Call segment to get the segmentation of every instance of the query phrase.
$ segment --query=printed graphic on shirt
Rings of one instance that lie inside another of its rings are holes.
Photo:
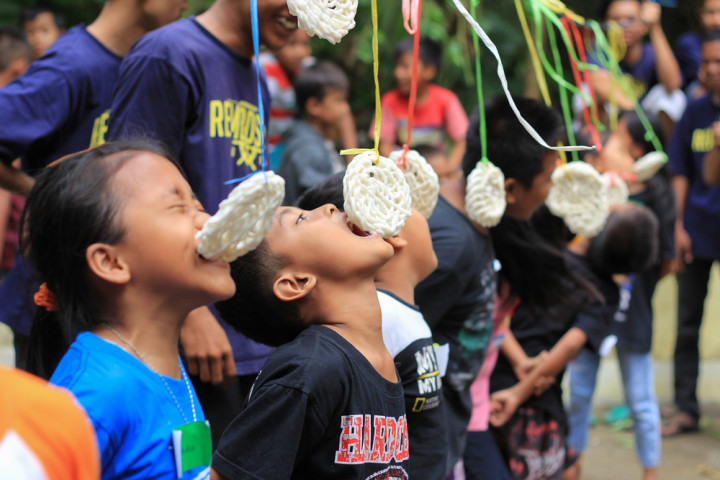
[[[714,135],[712,127],[702,129],[697,129],[693,131],[691,147],[693,152],[698,153],[704,153],[708,152],[713,149],[715,140],[714,139]]]
[[[417,365],[418,383],[418,393],[424,397],[417,397],[412,411],[416,411],[427,410],[439,406],[439,396],[435,395],[441,390],[442,382],[438,364],[433,345],[426,345],[414,353]],[[432,398],[427,398],[428,395],[432,395]]]
[[[445,134],[443,126],[442,125],[435,127],[428,126],[424,127],[414,127],[412,131],[412,140],[411,145],[439,145],[443,144]],[[397,119],[397,139],[400,145],[407,143],[407,119]]]
[[[254,172],[260,167],[259,160],[262,138],[260,134],[260,127],[258,107],[246,101],[229,100],[210,100],[209,105],[210,120],[209,125],[209,134],[211,138],[232,138],[231,158],[239,166],[245,164]]]
[[[637,98],[641,98],[647,91],[647,86],[645,82],[636,78],[629,74],[624,74],[623,77],[629,86],[633,94]]]
[[[106,110],[94,120],[94,121],[91,139],[89,147],[95,147],[103,144],[106,142],[105,135],[108,129],[108,122],[110,115],[110,109]]]
[[[409,444],[406,415],[396,418],[379,415],[369,415],[355,414],[341,416],[341,431],[338,450],[335,455],[335,463],[342,464],[355,464],[374,463],[387,464],[392,461],[401,462],[409,459]],[[407,478],[390,476],[389,478]]]

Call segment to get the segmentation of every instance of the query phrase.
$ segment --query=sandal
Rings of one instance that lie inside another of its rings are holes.
[[[682,412],[677,412],[663,423],[661,432],[663,437],[669,437],[679,435],[685,433],[696,432],[700,430],[698,424],[689,414]]]

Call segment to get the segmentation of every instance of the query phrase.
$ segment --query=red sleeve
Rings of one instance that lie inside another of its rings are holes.
[[[469,123],[467,115],[454,92],[447,91],[448,97],[445,110],[446,130],[449,137],[454,141],[462,140],[465,139],[466,133]]]

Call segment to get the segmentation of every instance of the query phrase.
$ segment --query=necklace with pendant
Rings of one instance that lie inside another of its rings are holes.
[[[177,399],[167,383],[163,375],[162,375],[156,371],[132,343],[119,334],[113,327],[106,323],[101,324],[108,329],[120,340],[132,349],[132,350],[143,363],[159,377],[168,392],[172,398],[177,408],[186,424],[190,423],[183,411]],[[191,406],[193,422],[197,422],[196,411],[193,398],[192,391],[188,377],[182,365],[180,365],[181,374],[187,388]]]

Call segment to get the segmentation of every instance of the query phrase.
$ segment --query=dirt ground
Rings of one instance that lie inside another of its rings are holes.
[[[658,470],[658,480],[720,480],[720,404],[703,405],[704,416],[701,422],[701,431],[663,439],[661,464]],[[633,430],[616,431],[609,425],[600,420],[591,430],[588,449],[583,458],[582,480],[642,480],[642,471],[635,453]],[[595,412],[601,419],[606,410],[599,410]]]

